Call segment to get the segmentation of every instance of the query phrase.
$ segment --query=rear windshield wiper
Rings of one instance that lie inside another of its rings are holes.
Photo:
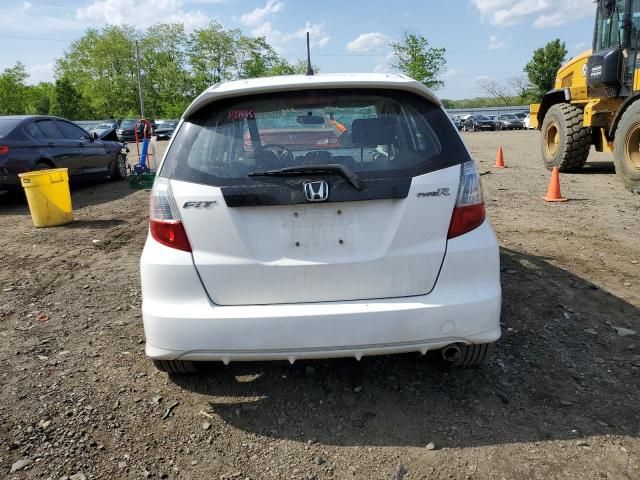
[[[305,165],[286,167],[279,169],[252,172],[248,174],[249,177],[262,176],[294,176],[308,174],[338,174],[344,178],[355,188],[361,192],[364,188],[362,181],[357,174],[345,166],[340,164],[318,164],[316,165]]]

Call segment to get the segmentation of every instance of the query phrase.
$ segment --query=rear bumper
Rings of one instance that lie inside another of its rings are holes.
[[[141,262],[143,297],[143,315],[147,355],[155,359],[209,361],[294,360],[316,358],[348,357],[409,352],[422,352],[443,347],[452,343],[492,343],[500,338],[501,290],[499,280],[499,260],[497,240],[486,221],[482,226],[468,234],[449,241],[446,257],[435,288],[429,295],[413,297],[358,301],[246,306],[216,306],[209,301],[193,266],[190,254],[171,250],[148,238]]]

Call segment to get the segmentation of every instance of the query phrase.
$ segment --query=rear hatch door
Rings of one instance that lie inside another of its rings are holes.
[[[185,121],[175,138],[161,174],[171,177],[171,188],[191,245],[195,266],[212,301],[220,305],[238,305],[341,301],[424,295],[433,289],[446,252],[447,234],[460,180],[460,164],[468,156],[454,127],[440,108],[411,94],[368,92],[345,94],[344,106],[340,105],[341,96],[332,91],[332,104],[313,107],[342,114],[339,120],[348,133],[334,149],[318,149],[316,143],[301,146],[299,136],[287,141],[283,135],[275,147],[253,137],[249,148],[246,137],[260,131],[260,115],[269,115],[269,138],[273,138],[273,118],[284,110],[275,107],[271,98],[242,99]],[[296,175],[252,176],[268,167],[313,166],[319,163],[344,165],[361,180],[360,189],[336,172],[301,173]],[[297,96],[285,96],[280,102],[296,107]],[[250,112],[239,122],[237,111]],[[282,127],[290,132],[291,124]]]

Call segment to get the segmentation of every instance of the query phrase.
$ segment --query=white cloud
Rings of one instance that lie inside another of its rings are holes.
[[[351,52],[356,53],[367,53],[378,50],[382,47],[386,46],[389,42],[389,38],[383,34],[378,32],[362,33],[358,37],[347,44],[346,49]]]
[[[22,2],[21,11],[25,12],[31,9],[32,5],[32,3],[27,1]]]
[[[595,8],[593,0],[567,0],[560,2],[549,0],[471,0],[472,5],[478,10],[483,20],[487,19],[493,24],[499,26],[508,26],[518,24],[524,21],[532,21],[535,28],[557,27],[566,24],[583,17],[592,15]]]
[[[26,83],[32,84],[36,84],[42,82],[52,82],[54,79],[54,65],[53,61],[48,63],[29,66],[28,65],[26,69],[29,76]]]
[[[239,23],[248,27],[252,27],[251,34],[260,37],[265,37],[270,44],[277,50],[281,50],[285,44],[300,40],[301,41],[306,39],[306,33],[310,32],[310,43],[311,47],[323,47],[327,45],[331,37],[326,31],[324,23],[315,24],[307,21],[304,26],[293,32],[283,32],[273,26],[272,20],[276,15],[284,9],[284,1],[268,0],[264,7],[254,9],[253,11],[243,14],[238,19]]]
[[[284,41],[291,42],[289,41],[306,39],[306,33],[310,32],[310,47],[325,47],[331,38],[325,30],[324,23],[317,24],[313,24],[307,21],[303,27],[292,33],[284,35]]]
[[[183,23],[187,31],[206,26],[210,20],[208,16],[199,10],[193,11],[184,11],[184,0],[92,0],[89,4],[77,9],[75,17],[79,20],[100,25],[105,23],[117,25],[132,24],[140,28],[144,28],[156,23]]]
[[[498,40],[497,36],[493,35],[491,35],[489,40],[488,49],[491,50],[501,49],[505,47],[504,43]]]
[[[276,0],[268,0],[265,6],[261,8],[259,7],[250,12],[240,16],[239,21],[243,25],[251,27],[257,27],[264,23],[268,17],[281,11],[284,7],[284,3]]]
[[[389,73],[394,71],[394,68],[392,64],[396,58],[394,52],[390,52],[386,55],[377,58],[377,63],[374,68],[374,73]]]

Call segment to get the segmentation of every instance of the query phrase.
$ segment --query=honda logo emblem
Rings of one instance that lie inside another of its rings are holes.
[[[329,196],[329,186],[328,182],[324,181],[316,181],[314,182],[307,182],[303,183],[306,200],[310,202],[319,202],[326,201]]]

